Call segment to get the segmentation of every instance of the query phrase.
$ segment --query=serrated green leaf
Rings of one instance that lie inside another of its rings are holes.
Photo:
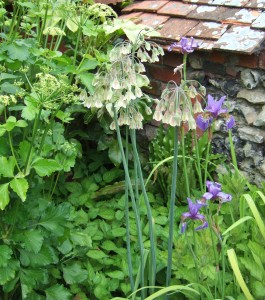
[[[70,206],[68,203],[64,203],[57,206],[51,204],[46,210],[44,214],[42,216],[38,224],[53,233],[54,235],[59,236],[63,235],[67,219],[68,219],[70,211]]]
[[[70,252],[73,248],[72,244],[69,239],[65,240],[58,248],[58,249],[62,254],[66,254]]]
[[[6,267],[10,258],[11,258],[12,252],[11,248],[10,248],[6,245],[0,245],[0,267]]]
[[[31,252],[24,250],[25,249],[20,250],[20,258],[21,262],[24,266],[39,267],[45,266],[56,263],[58,262],[58,258],[53,248],[51,247],[45,247],[43,246],[38,253]]]
[[[122,280],[124,279],[124,273],[122,271],[116,270],[117,271],[107,272],[106,271],[106,275],[112,278]]]
[[[100,259],[108,257],[103,251],[99,250],[90,250],[85,254],[89,257],[96,260],[102,260]]]
[[[4,184],[0,185],[0,209],[2,210],[6,209],[5,208],[8,204],[10,200],[9,196],[9,192],[8,187],[9,189],[9,183]]]
[[[62,285],[57,284],[55,285],[54,285],[45,290],[46,296],[46,300],[66,300],[70,299],[71,295],[71,293]]]
[[[39,111],[37,107],[34,105],[33,100],[29,101],[31,100],[26,100],[24,101],[26,105],[23,109],[22,112],[22,117],[25,119],[30,121],[34,119],[37,115]]]
[[[0,136],[3,136],[5,133],[6,132],[5,125],[0,125]]]
[[[7,158],[2,156],[1,158],[0,156],[0,175],[3,175],[3,177],[14,177],[14,168],[16,164],[16,161],[14,157],[12,156],[7,159]]]
[[[101,246],[104,250],[111,251],[115,251],[117,248],[116,244],[112,241],[108,240],[106,242],[105,240]]]
[[[42,246],[44,238],[41,232],[37,230],[29,230],[24,232],[23,233],[23,240],[25,247],[26,250],[32,252],[36,253],[35,254],[39,252]]]
[[[87,270],[81,268],[80,264],[76,263],[72,264],[73,265],[63,267],[63,276],[67,284],[73,284],[80,283],[86,280],[88,275],[88,274]]]
[[[48,176],[57,171],[61,170],[61,167],[58,162],[52,159],[48,159],[40,158],[36,160],[35,160],[32,166],[35,170],[37,174],[41,177]]]
[[[20,197],[23,202],[27,199],[26,198],[27,191],[29,187],[27,180],[24,178],[15,178],[10,182],[10,186],[15,193]]]
[[[15,279],[14,278],[19,267],[19,261],[13,260],[9,260],[8,265],[8,266],[0,268],[0,285],[4,285],[5,284],[9,281],[13,279]]]

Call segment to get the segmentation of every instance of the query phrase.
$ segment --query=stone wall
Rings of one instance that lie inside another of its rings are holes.
[[[265,181],[265,73],[265,52],[256,53],[251,55],[247,55],[222,52],[206,52],[198,51],[189,55],[188,62],[188,78],[198,80],[207,88],[207,92],[217,97],[226,95],[227,99],[226,103],[230,113],[235,117],[236,125],[233,129],[233,137],[237,153],[237,157],[240,168],[251,181],[259,185]],[[166,52],[165,56],[156,65],[147,65],[147,74],[151,81],[152,89],[147,92],[159,97],[163,88],[169,80],[180,81],[179,74],[174,74],[173,69],[182,63],[182,55],[175,52]],[[224,153],[230,157],[228,136],[223,127],[221,122],[217,122],[214,137],[214,151]]]

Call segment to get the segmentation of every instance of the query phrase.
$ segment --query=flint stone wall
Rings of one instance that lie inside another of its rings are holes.
[[[238,54],[223,52],[214,52],[208,53],[198,51],[189,55],[187,68],[187,75],[188,79],[195,79],[202,83],[206,88],[207,92],[218,98],[224,95],[227,95],[226,105],[229,111],[235,118],[236,122],[236,126],[232,129],[239,167],[251,182],[261,185],[265,180],[265,52],[263,51],[249,55]],[[170,80],[174,80],[178,83],[181,80],[179,74],[174,74],[173,69],[182,63],[182,54],[171,52],[166,52],[165,56],[161,59],[159,63],[152,65],[146,65],[147,70],[147,74],[151,82],[152,89],[146,91],[154,96],[159,97],[166,83]],[[225,153],[230,161],[230,149],[228,135],[221,120],[216,123],[216,131],[214,135],[213,146],[214,151],[220,153]],[[152,138],[152,126],[149,125],[145,127],[147,137]],[[262,49],[265,49],[264,44]]]

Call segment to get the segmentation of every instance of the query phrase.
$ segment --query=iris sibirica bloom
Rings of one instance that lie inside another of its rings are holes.
[[[178,43],[174,43],[167,49],[170,51],[172,51],[174,47],[175,48],[180,49],[181,53],[184,54],[188,54],[194,52],[199,46],[197,42],[195,41],[193,37],[192,36],[189,40],[187,37],[182,37]]]
[[[202,223],[203,224],[196,228],[196,230],[198,230],[203,229],[208,227],[208,223],[206,220],[205,216],[199,213],[200,208],[207,205],[208,204],[203,203],[199,203],[198,200],[195,204],[190,198],[187,198],[188,202],[189,211],[182,214],[182,218],[181,216],[182,222],[181,229],[181,233],[184,233],[186,229],[187,226],[186,219],[196,220],[200,220]]]
[[[211,200],[220,199],[220,202],[223,203],[228,202],[232,200],[232,196],[221,191],[221,184],[216,182],[208,181],[206,181],[206,185],[208,190],[202,197],[207,200]]]
[[[224,102],[226,97],[224,96],[222,97],[218,100],[213,98],[213,96],[209,95],[208,96],[208,100],[205,109],[204,113],[199,115],[196,120],[197,125],[200,129],[204,131],[208,128],[209,128],[212,123],[214,119],[216,119],[220,116],[224,117],[226,120],[226,129],[228,130],[232,128],[235,124],[235,120],[233,116],[227,114],[227,108],[224,108],[223,105]]]

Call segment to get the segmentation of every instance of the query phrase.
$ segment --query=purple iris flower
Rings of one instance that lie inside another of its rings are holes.
[[[207,117],[202,114],[200,114],[196,119],[196,123],[199,128],[203,131],[206,131],[211,124],[212,123],[212,119],[211,117]]]
[[[210,112],[213,117],[216,118],[221,114],[223,113],[227,113],[227,109],[226,108],[222,108],[223,103],[226,97],[226,96],[221,97],[219,100],[215,100],[211,95],[208,95],[208,100],[207,105],[204,110]]]
[[[187,219],[196,220],[200,220],[202,223],[203,224],[195,229],[198,230],[208,227],[208,224],[206,220],[205,216],[199,213],[200,208],[207,205],[208,204],[203,203],[199,203],[197,200],[195,204],[190,198],[187,198],[188,202],[189,211],[182,214],[182,220],[181,233],[184,233],[186,229],[187,225],[188,224],[184,221]]]
[[[168,50],[171,51],[175,48],[180,49],[181,53],[184,54],[188,54],[194,52],[199,46],[197,42],[195,41],[193,37],[192,36],[189,40],[187,37],[182,37],[178,43],[174,43],[170,46],[169,46]]]
[[[230,116],[230,118],[226,120],[226,126],[227,130],[231,129],[235,124],[235,120],[233,116]]]
[[[218,182],[206,181],[206,185],[208,190],[202,197],[206,199],[207,200],[214,200],[217,198],[218,198],[222,201],[220,202],[223,203],[228,202],[232,200],[232,196],[229,194],[223,193],[221,190],[221,184],[217,183]]]

